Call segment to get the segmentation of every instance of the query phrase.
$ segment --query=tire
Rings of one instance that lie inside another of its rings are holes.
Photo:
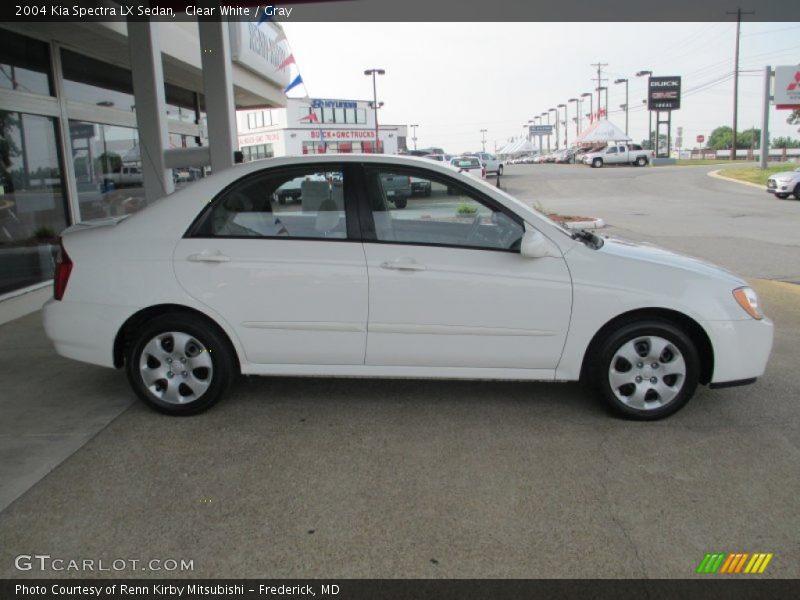
[[[603,160],[600,158],[597,158],[593,159],[591,164],[592,168],[601,168],[603,165]]]
[[[648,163],[647,158],[643,156],[641,156],[636,159],[636,163],[635,164],[640,167],[645,167]]]
[[[497,172],[498,176],[502,176],[503,174],[503,165],[500,165]]]
[[[788,198],[788,194],[782,194],[784,193],[778,194],[776,192],[775,196],[780,199],[784,199]]]
[[[424,197],[431,197],[432,193],[432,191],[431,187],[429,187],[425,190],[424,195]]]
[[[610,333],[597,348],[596,359],[591,368],[591,382],[612,410],[621,416],[636,420],[657,420],[675,413],[690,400],[698,384],[700,362],[698,352],[693,342],[685,332],[668,321],[655,319],[648,319],[625,324]]]
[[[284,196],[279,196],[278,199],[278,204],[281,205],[285,205],[286,203],[286,197]]]
[[[793,195],[795,199],[800,200],[800,183],[799,184],[798,183],[794,189],[793,194]]]
[[[237,373],[232,349],[227,339],[218,327],[194,316],[182,313],[169,313],[154,318],[133,334],[133,338],[126,352],[126,371],[129,382],[137,396],[153,409],[169,415],[190,415],[205,411],[219,401],[229,388]],[[190,367],[181,372],[171,366],[181,360],[181,368]]]
[[[396,197],[394,200],[395,207],[398,209],[404,209],[407,205],[408,200],[407,197]]]

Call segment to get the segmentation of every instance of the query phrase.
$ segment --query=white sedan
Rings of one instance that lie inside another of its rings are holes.
[[[587,379],[611,408],[630,418],[655,419],[674,413],[690,399],[699,383],[717,387],[753,382],[765,369],[773,341],[773,324],[762,315],[755,292],[738,276],[711,265],[658,248],[564,229],[502,191],[448,167],[425,159],[369,155],[326,155],[275,159],[238,166],[192,184],[133,215],[76,225],[64,231],[53,296],[42,311],[46,332],[62,356],[108,367],[125,368],[132,388],[149,405],[168,414],[188,414],[202,411],[221,399],[237,375],[379,377],[568,381]],[[394,174],[430,182],[431,195],[396,211],[383,184]],[[305,181],[300,204],[280,205],[274,192],[287,182],[320,173],[326,181]]]

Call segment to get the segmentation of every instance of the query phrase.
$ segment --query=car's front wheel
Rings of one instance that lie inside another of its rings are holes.
[[[636,165],[640,167],[643,167],[647,165],[647,161],[646,157],[641,156],[639,157],[638,157],[636,161]]]
[[[793,194],[795,199],[800,200],[800,183],[798,183],[794,189]]]
[[[503,165],[499,165],[497,173],[499,177],[503,175]]]
[[[406,207],[408,201],[407,197],[403,196],[399,197],[396,197],[394,200],[395,207],[398,209],[402,209]]]
[[[235,376],[235,361],[224,335],[216,327],[190,315],[179,313],[160,315],[149,322],[134,334],[126,355],[126,371],[130,384],[138,396],[151,407],[161,412],[174,415],[196,414],[209,408],[221,398],[230,386]]]
[[[639,420],[655,420],[671,415],[684,406],[694,394],[699,379],[699,355],[694,343],[685,332],[667,321],[647,320],[628,323],[612,333],[601,343],[593,369],[592,377],[595,386],[611,408],[620,415]]]

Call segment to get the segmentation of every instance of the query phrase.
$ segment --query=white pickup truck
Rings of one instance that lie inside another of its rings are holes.
[[[102,177],[104,185],[108,186],[108,183],[113,183],[116,187],[131,186],[141,186],[143,183],[142,167],[134,166],[122,166],[119,171],[108,173],[103,173]]]
[[[584,163],[594,168],[599,168],[605,165],[629,165],[644,166],[648,165],[653,155],[652,151],[643,149],[640,145],[634,144],[610,144],[604,149],[594,152],[585,154],[582,159]]]
[[[487,173],[495,173],[499,175],[503,175],[503,163],[493,155],[485,152],[478,152],[469,155],[478,157],[485,169]]]

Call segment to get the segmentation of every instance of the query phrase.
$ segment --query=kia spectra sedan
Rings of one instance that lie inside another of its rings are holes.
[[[131,216],[77,224],[64,231],[53,296],[42,312],[46,331],[60,355],[93,364],[124,369],[135,393],[150,406],[165,413],[185,415],[205,410],[222,398],[237,375],[568,381],[587,380],[613,411],[634,419],[656,419],[672,414],[687,403],[699,383],[716,387],[750,383],[763,374],[772,347],[773,324],[762,315],[756,293],[734,274],[703,262],[650,246],[565,229],[497,188],[427,159],[369,155],[323,155],[285,158],[240,165],[190,185]],[[430,195],[410,198],[402,210],[392,201],[385,183],[397,176],[430,183]],[[300,182],[296,202],[280,202],[287,182]]]

